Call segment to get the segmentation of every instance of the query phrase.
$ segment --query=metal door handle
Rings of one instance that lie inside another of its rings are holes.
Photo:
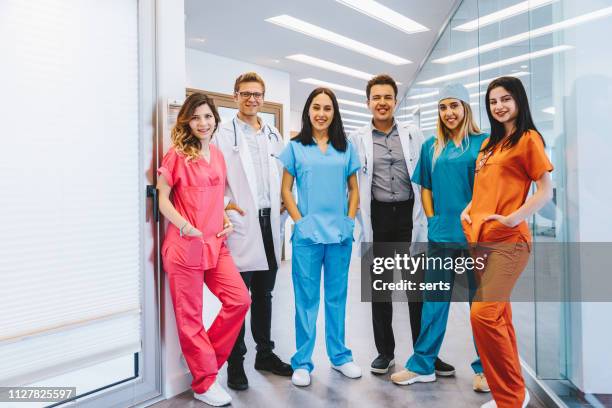
[[[158,191],[154,185],[147,185],[146,192],[147,198],[152,198],[152,203],[153,217],[155,222],[159,222],[159,208],[158,195]]]

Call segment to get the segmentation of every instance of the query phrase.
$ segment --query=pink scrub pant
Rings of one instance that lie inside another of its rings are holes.
[[[193,377],[192,388],[196,393],[204,393],[215,382],[218,371],[226,361],[233,347],[251,302],[249,294],[227,248],[222,245],[216,267],[205,270],[195,267],[190,267],[167,260],[164,266],[169,278],[170,288],[176,319],[179,339],[182,351]],[[203,299],[203,282],[221,302],[221,310],[208,330],[204,328],[202,319]]]

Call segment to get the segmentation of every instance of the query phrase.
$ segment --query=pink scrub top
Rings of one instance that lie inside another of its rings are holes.
[[[223,155],[218,149],[210,145],[210,163],[201,158],[187,161],[186,156],[172,148],[166,153],[157,174],[163,175],[172,189],[170,199],[177,211],[196,228],[202,232],[202,237],[180,236],[179,228],[170,223],[162,247],[163,262],[173,262],[190,268],[210,269],[216,267],[221,247],[224,243],[225,237],[218,238],[217,234],[223,230],[224,193],[226,178],[226,167]]]

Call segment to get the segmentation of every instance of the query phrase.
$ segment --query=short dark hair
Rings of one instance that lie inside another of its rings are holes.
[[[398,90],[397,84],[394,79],[390,76],[386,74],[379,74],[370,79],[367,84],[366,89],[366,96],[369,101],[371,88],[375,85],[390,85],[393,89],[395,98],[397,98]]]

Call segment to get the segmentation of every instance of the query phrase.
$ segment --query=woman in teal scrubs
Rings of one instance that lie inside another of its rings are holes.
[[[469,93],[461,84],[451,84],[439,92],[437,135],[426,141],[422,146],[420,158],[412,178],[413,182],[420,184],[423,206],[428,219],[428,256],[446,258],[469,257],[468,251],[464,250],[465,238],[459,216],[467,204],[471,201],[475,170],[475,162],[482,144],[488,135],[481,132],[473,117],[469,102]],[[414,348],[414,353],[407,362],[404,370],[395,374],[391,378],[393,382],[401,385],[435,381],[436,377],[434,365],[444,338],[450,305],[450,296],[455,276],[455,270],[426,270],[426,280],[430,282],[444,281],[450,283],[451,291],[424,293],[421,331]],[[474,390],[480,392],[489,392],[481,363],[478,359],[471,364],[475,373],[473,383]]]
[[[287,146],[279,157],[285,168],[282,183],[282,199],[295,224],[292,239],[292,275],[295,298],[296,353],[290,361],[294,370],[292,381],[297,387],[310,385],[310,373],[314,367],[311,357],[315,344],[320,291],[321,269],[324,274],[325,325],[327,352],[333,368],[350,378],[361,377],[361,370],[353,361],[352,354],[345,344],[345,313],[349,268],[353,239],[354,219],[357,211],[359,199],[356,172],[360,166],[358,156],[354,148],[348,141],[344,132],[337,101],[332,91],[326,88],[317,88],[308,97],[302,114],[302,130]],[[297,183],[298,203],[294,200],[292,192],[294,179]]]

